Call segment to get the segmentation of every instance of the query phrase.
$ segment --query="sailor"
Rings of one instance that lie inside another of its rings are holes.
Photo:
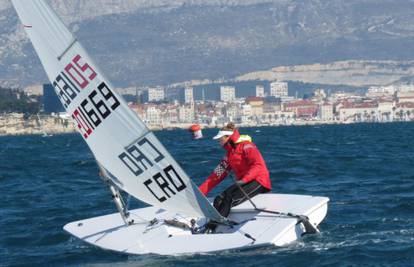
[[[226,155],[206,180],[199,188],[205,196],[228,175],[232,170],[235,175],[235,183],[223,191],[220,195],[216,197],[213,204],[222,216],[227,217],[230,212],[231,207],[238,205],[247,200],[246,193],[250,198],[258,194],[271,191],[271,183],[269,177],[269,173],[264,160],[256,145],[252,141],[251,137],[247,135],[240,135],[238,131],[233,123],[229,123],[224,127],[212,138],[219,140],[221,146],[227,151]],[[211,221],[206,228],[208,232],[214,232],[217,224]]]

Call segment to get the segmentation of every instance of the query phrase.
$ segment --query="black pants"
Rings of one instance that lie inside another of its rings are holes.
[[[220,195],[215,198],[213,205],[219,212],[222,216],[226,217],[229,215],[231,207],[237,206],[247,200],[247,198],[244,193],[240,190],[239,185],[233,184],[222,192]],[[259,183],[255,180],[252,181],[241,186],[244,192],[251,198],[261,193],[265,193],[270,190],[266,188]]]

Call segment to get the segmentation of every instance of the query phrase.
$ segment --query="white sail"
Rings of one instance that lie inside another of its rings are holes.
[[[119,188],[139,199],[151,205],[190,216],[210,218],[219,221],[224,220],[202,194],[154,135],[113,89],[111,85],[78,42],[59,18],[44,0],[11,0],[52,84],[61,102],[74,121],[76,126],[98,161],[103,165]]]

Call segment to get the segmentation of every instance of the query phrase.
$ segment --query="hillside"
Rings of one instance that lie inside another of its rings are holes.
[[[355,62],[364,61],[380,65],[391,60],[393,64],[385,64],[388,72],[401,72],[414,57],[410,50],[414,45],[414,18],[411,13],[414,8],[414,1],[369,0],[331,1],[316,0],[244,1],[239,0],[227,1],[222,0],[208,1],[187,0],[163,1],[126,1],[104,0],[95,1],[75,0],[68,2],[60,0],[51,2],[53,6],[115,85],[121,87],[137,85],[171,84],[188,80],[204,80],[231,79],[238,76],[243,79],[250,76],[241,76],[247,73],[273,69],[284,66],[327,64],[346,61]],[[28,85],[46,81],[45,74],[8,1],[0,0],[0,84],[7,85],[13,84]],[[400,79],[401,75],[390,78],[374,75],[368,84],[382,83]],[[326,80],[332,80],[342,76],[325,70]],[[344,80],[340,82],[355,84],[360,82],[356,78],[351,81]],[[364,69],[362,73],[355,72],[353,76],[364,75]],[[409,70],[401,76],[413,75]],[[320,74],[311,79],[320,79]],[[305,80],[310,79],[300,74]]]

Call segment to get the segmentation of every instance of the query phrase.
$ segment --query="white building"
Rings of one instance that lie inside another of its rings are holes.
[[[244,123],[250,121],[250,117],[252,116],[252,107],[250,105],[246,104],[244,105],[242,105],[241,110],[241,122]]]
[[[354,104],[348,105],[341,107],[338,109],[339,115],[339,119],[344,122],[346,121],[350,122],[351,121],[358,122],[373,121],[377,121],[378,119],[378,107],[374,105],[366,103],[362,104]]]
[[[179,122],[177,107],[173,106],[168,106],[170,107],[167,107],[163,115],[164,122],[175,123]]]
[[[414,84],[402,84],[395,86],[397,87],[397,91],[402,92],[413,92],[414,90]]]
[[[151,106],[147,108],[144,114],[145,114],[146,123],[156,125],[161,125],[162,123],[162,114],[161,110],[154,106]]]
[[[287,97],[288,95],[288,83],[286,82],[274,82],[270,83],[270,96],[281,97]]]
[[[146,101],[148,102],[161,101],[165,99],[165,92],[163,88],[161,87],[157,87],[155,88],[148,88],[147,93],[147,97]]]
[[[229,105],[223,110],[225,110],[225,114],[224,112],[225,117],[229,118],[230,121],[236,121],[240,118],[241,114],[241,110],[239,106],[237,105]]]
[[[179,106],[178,109],[178,118],[179,122],[184,123],[192,123],[194,120],[194,106],[192,105],[190,106]]]
[[[230,102],[234,100],[235,100],[235,87],[233,86],[221,86],[220,89],[220,100],[224,102]]]
[[[381,97],[392,96],[397,90],[397,88],[393,86],[382,86],[380,87],[376,86],[372,86],[370,87],[369,87],[367,92],[366,95],[368,97]]]
[[[255,96],[258,97],[263,97],[265,96],[264,91],[264,86],[260,85],[257,85],[256,88],[256,92]]]
[[[193,89],[192,87],[186,87],[184,90],[184,103],[186,104],[190,104],[194,102]]]
[[[392,121],[394,120],[394,113],[395,103],[391,101],[382,101],[378,103],[378,120],[383,122]]]
[[[318,112],[318,116],[320,120],[325,121],[329,121],[333,120],[334,117],[333,112],[333,105],[329,104],[322,104],[324,105],[319,105]]]
[[[339,91],[339,92],[332,93],[328,99],[329,99],[329,102],[334,103],[338,102],[341,100],[362,100],[363,98],[363,96],[357,95],[355,93],[349,92],[343,92]]]
[[[414,102],[414,91],[398,91],[396,96],[397,96],[399,102]]]

